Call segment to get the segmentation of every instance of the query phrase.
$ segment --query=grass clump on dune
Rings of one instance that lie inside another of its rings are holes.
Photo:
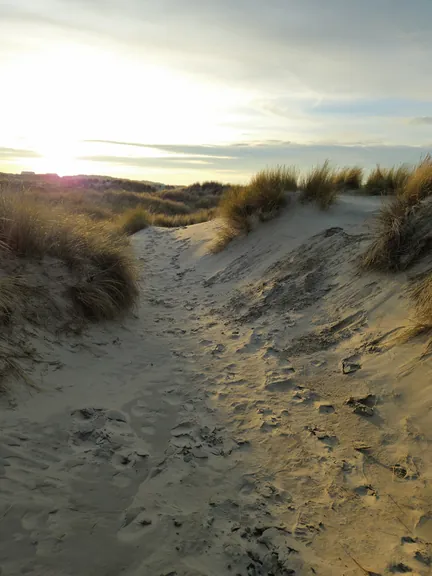
[[[70,272],[70,283],[67,288],[74,304],[86,316],[93,319],[110,319],[132,306],[138,295],[134,262],[124,239],[111,224],[95,222],[83,215],[71,215],[59,209],[48,208],[31,201],[26,195],[0,193],[0,250],[9,261],[14,258],[34,261],[43,266],[44,258],[51,257],[60,260]],[[3,290],[3,302],[0,302],[0,311],[10,307],[7,294]],[[14,306],[18,307],[20,303],[16,301]]]
[[[362,186],[363,174],[363,169],[359,167],[346,167],[341,169],[336,170],[334,174],[333,181],[336,188],[341,191],[359,190]]]
[[[372,195],[393,195],[398,194],[402,191],[408,180],[411,174],[410,168],[406,165],[402,165],[398,167],[386,168],[377,165],[376,168],[371,171],[365,183],[365,193]]]
[[[297,189],[297,176],[294,169],[281,167],[261,171],[255,175],[247,186],[233,186],[223,196],[219,206],[219,210],[221,217],[239,232],[249,232],[252,226],[252,217],[256,216],[260,219],[267,219],[276,214],[286,202],[287,198],[286,193]]]
[[[296,191],[298,184],[298,171],[293,167],[277,166],[279,167],[262,170],[253,176],[248,187],[251,194],[254,194],[256,199],[255,201],[260,210],[264,212],[268,212],[272,210],[275,205],[280,205],[280,200],[286,192]]]
[[[432,214],[432,201],[427,200],[414,206],[402,197],[396,197],[382,207],[375,223],[374,239],[362,257],[363,266],[368,269],[395,271],[405,269],[418,259],[432,243],[432,232],[431,228]]]
[[[382,207],[376,219],[375,224],[374,237],[373,241],[364,254],[362,260],[363,266],[368,269],[395,270],[400,269],[400,260],[408,234],[408,213],[409,207],[406,202],[399,198],[395,198],[388,204]]]
[[[150,224],[150,217],[147,211],[143,207],[138,206],[125,212],[121,215],[119,219],[118,224],[120,228],[124,233],[128,235],[132,235],[145,228]]]
[[[247,186],[232,186],[224,194],[219,205],[219,215],[224,221],[219,231],[217,240],[212,249],[213,253],[223,249],[231,240],[240,235],[249,233],[252,229],[254,218],[263,221],[274,218],[287,201],[287,192],[297,190],[297,173],[294,168],[286,167],[278,167],[273,169],[262,170],[255,175]]]
[[[175,227],[187,226],[208,221],[215,217],[215,209],[203,209],[187,214],[181,214],[172,216],[164,214],[157,214],[151,215],[150,221],[152,225],[170,228]]]
[[[416,319],[420,325],[432,329],[432,275],[430,272],[423,280],[417,283],[411,291],[411,297],[414,303]]]
[[[321,166],[317,166],[311,169],[301,180],[299,186],[301,190],[300,198],[303,203],[316,202],[321,209],[326,210],[329,206],[335,202],[338,192],[334,182],[335,173],[327,160]]]
[[[412,172],[406,182],[403,190],[402,195],[409,203],[414,204],[432,195],[432,158],[429,154],[424,160],[420,162]]]
[[[88,318],[94,320],[106,320],[113,319],[133,306],[138,296],[138,292],[134,259],[126,247],[122,238],[112,236],[102,230],[93,230],[83,245],[86,249],[83,252],[81,259],[80,266],[75,268],[75,272],[80,273],[77,281],[71,288],[71,296],[76,307]]]

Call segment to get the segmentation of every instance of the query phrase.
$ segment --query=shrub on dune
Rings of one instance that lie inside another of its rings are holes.
[[[327,160],[321,166],[317,166],[313,168],[301,179],[299,188],[301,189],[300,198],[303,203],[316,202],[321,209],[326,210],[329,206],[335,202],[338,192],[334,182],[335,173]]]

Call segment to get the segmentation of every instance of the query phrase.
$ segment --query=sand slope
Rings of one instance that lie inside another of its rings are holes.
[[[432,472],[430,404],[432,395],[429,356],[422,356],[422,341],[394,347],[391,339],[410,317],[403,292],[406,276],[358,275],[356,261],[367,240],[367,222],[379,206],[379,199],[345,197],[326,214],[300,205],[232,244],[220,255],[207,254],[217,221],[176,230],[148,229],[132,239],[142,266],[142,299],[137,315],[118,325],[105,325],[50,348],[55,365],[34,374],[41,391],[18,390],[13,409],[4,401],[0,442],[0,564],[3,575],[158,576],[254,576],[380,574],[402,573],[429,574],[431,570],[432,508],[430,481]]]

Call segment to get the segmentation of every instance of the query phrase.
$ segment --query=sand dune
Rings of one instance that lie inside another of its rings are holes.
[[[430,574],[432,533],[431,364],[421,340],[398,346],[392,341],[399,328],[408,324],[410,311],[404,296],[407,274],[391,276],[358,272],[358,257],[367,242],[368,227],[381,199],[344,196],[325,214],[310,206],[293,206],[275,220],[262,225],[246,238],[235,239],[220,255],[208,253],[218,221],[177,229],[150,228],[132,237],[136,253],[142,265],[141,302],[136,315],[119,324],[95,327],[62,343],[44,343],[53,364],[47,369],[35,368],[34,379],[41,389],[16,388],[13,407],[5,401],[1,409],[0,466],[0,573],[4,575],[76,576],[251,576],[391,574],[395,573]]]

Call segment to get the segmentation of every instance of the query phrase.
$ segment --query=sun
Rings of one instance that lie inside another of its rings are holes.
[[[33,144],[33,149],[38,155],[32,164],[35,170],[40,173],[55,173],[60,176],[78,174],[80,162],[78,157],[78,147],[77,142],[55,134],[49,136],[39,140]]]

